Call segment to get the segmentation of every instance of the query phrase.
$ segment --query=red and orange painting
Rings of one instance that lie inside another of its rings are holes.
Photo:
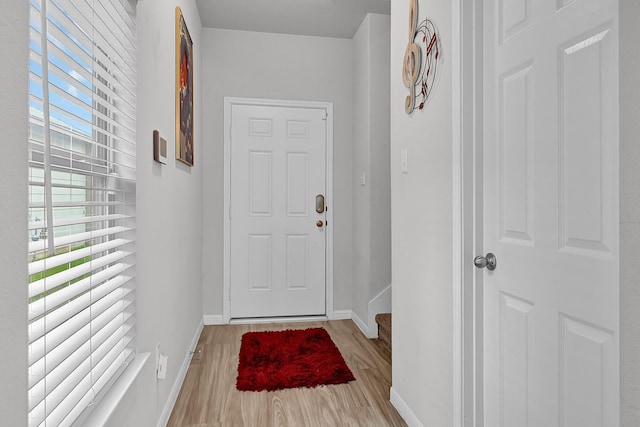
[[[176,158],[189,166],[194,166],[194,150],[193,123],[194,119],[193,102],[193,44],[183,16],[180,8],[176,6]]]

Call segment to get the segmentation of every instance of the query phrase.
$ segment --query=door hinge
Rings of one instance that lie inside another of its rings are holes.
[[[325,111],[323,111],[323,115],[322,119],[325,120],[327,120],[328,116],[328,113]]]
[[[228,209],[228,218],[231,219],[231,206],[229,206]]]

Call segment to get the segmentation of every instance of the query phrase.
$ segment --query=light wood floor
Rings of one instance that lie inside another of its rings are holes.
[[[375,340],[368,340],[351,320],[278,324],[205,326],[201,336],[194,356],[167,426],[189,427],[248,426],[254,427],[287,426],[295,427],[308,426],[407,426],[388,400],[391,381],[391,367],[390,352]],[[331,336],[357,380],[346,384],[307,388],[289,389],[272,392],[240,392],[235,386],[241,337],[244,332],[255,331],[293,329],[302,329],[312,327],[324,327]]]

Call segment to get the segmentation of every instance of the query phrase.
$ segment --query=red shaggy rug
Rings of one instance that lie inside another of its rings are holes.
[[[320,385],[345,383],[355,379],[326,330],[321,327],[303,330],[291,330],[271,332],[249,332],[242,336],[236,389],[246,391],[270,391],[288,388],[305,387],[315,387]]]

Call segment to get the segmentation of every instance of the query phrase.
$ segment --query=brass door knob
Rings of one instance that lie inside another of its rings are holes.
[[[323,227],[324,223],[322,220],[318,220],[316,223],[316,226],[319,228]]]

